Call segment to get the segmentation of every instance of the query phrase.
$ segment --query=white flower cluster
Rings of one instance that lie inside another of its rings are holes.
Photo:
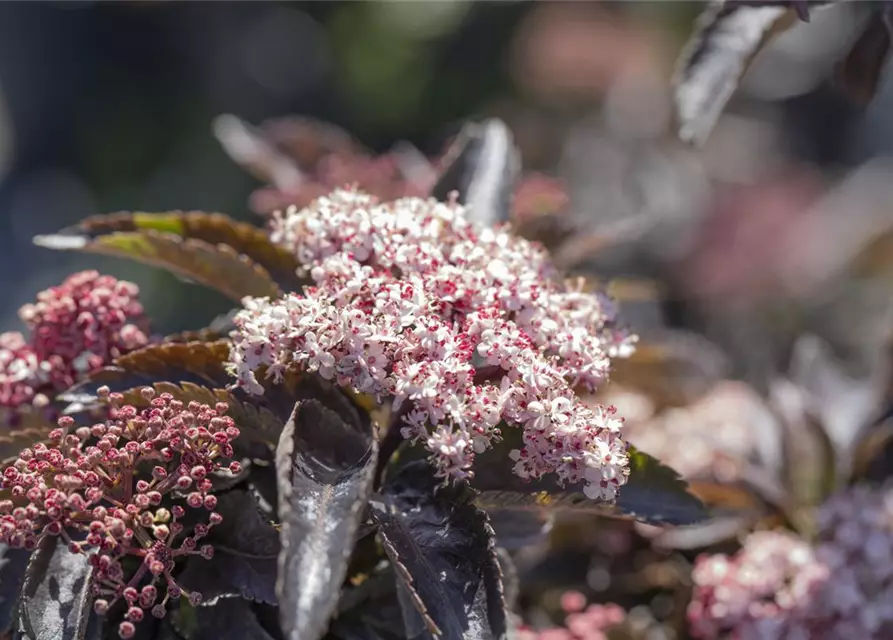
[[[237,318],[230,366],[240,385],[255,393],[263,393],[255,373],[262,367],[275,379],[288,369],[311,371],[364,394],[393,399],[395,409],[402,412],[404,437],[423,441],[443,477],[468,477],[474,456],[499,439],[502,424],[523,428],[523,448],[513,453],[516,473],[527,479],[555,472],[563,482],[585,481],[587,495],[595,499],[612,499],[628,474],[626,446],[618,434],[622,421],[608,407],[585,407],[572,389],[577,386],[592,390],[606,377],[611,357],[629,355],[636,339],[618,326],[611,300],[559,281],[544,250],[501,229],[480,229],[466,220],[463,206],[410,197],[385,204],[357,191],[338,190],[300,211],[293,208],[273,222],[273,240],[292,249],[316,285],[278,300],[248,299]]]
[[[714,638],[729,633],[738,638],[825,640],[861,639],[880,640],[893,637],[893,482],[883,487],[856,486],[832,496],[818,511],[817,521],[819,532],[814,546],[788,533],[760,532],[751,534],[734,558],[723,555],[703,556],[697,561],[693,576],[695,591],[688,613],[693,633],[699,637]]]

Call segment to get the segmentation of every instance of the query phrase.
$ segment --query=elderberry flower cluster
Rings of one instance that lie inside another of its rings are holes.
[[[626,617],[626,612],[616,604],[592,604],[587,607],[585,596],[578,592],[569,591],[563,594],[561,601],[562,608],[566,614],[564,626],[560,627],[553,627],[537,631],[525,628],[518,629],[518,640],[608,640],[608,630],[623,623]]]
[[[810,545],[792,534],[782,532],[763,531],[749,534],[742,548],[733,558],[722,554],[699,557],[693,572],[694,591],[688,614],[692,635],[702,638],[718,638],[730,633],[741,639],[774,638],[820,638],[821,626],[816,626],[812,616],[815,600],[828,578],[828,570],[819,560]]]
[[[65,390],[87,374],[107,364],[120,355],[144,346],[149,342],[146,319],[138,297],[137,285],[92,271],[84,271],[70,276],[62,284],[40,292],[35,303],[23,306],[18,313],[30,332],[28,340],[20,333],[10,332],[0,335],[0,406],[8,412],[19,411],[36,404],[46,404],[53,393]]]
[[[46,536],[58,536],[73,554],[88,554],[92,570],[91,586],[95,610],[101,615],[122,598],[128,607],[118,635],[129,639],[146,612],[163,618],[168,601],[186,595],[194,605],[201,601],[201,594],[184,592],[171,574],[177,558],[189,555],[213,556],[213,547],[198,543],[220,520],[209,476],[233,455],[231,441],[239,435],[224,402],[212,407],[193,402],[185,406],[166,393],[156,397],[151,387],[141,391],[150,407],[142,410],[122,404],[120,394],[100,393],[109,400],[111,419],[93,426],[76,427],[71,417],[60,418],[59,427],[50,434],[50,446],[40,443],[22,451],[0,478],[0,486],[10,498],[0,501],[0,541],[15,548],[35,549]],[[209,515],[185,533],[186,508]],[[125,575],[124,563],[127,558],[139,558],[140,565],[132,575]],[[239,472],[239,463],[231,462],[230,471]],[[158,587],[166,587],[162,598]]]
[[[693,576],[695,588],[689,614],[693,632],[702,638],[713,638],[727,632],[741,638],[800,638],[819,639],[860,638],[881,640],[893,636],[893,483],[882,487],[855,486],[834,495],[819,508],[817,517],[818,533],[816,543],[812,545],[789,534],[765,532],[751,534],[734,558],[723,555],[703,556],[697,561]]]
[[[584,482],[587,495],[594,499],[613,499],[629,473],[626,446],[618,434],[622,423],[612,408],[584,405],[574,391],[576,386],[592,391],[607,375],[611,357],[630,354],[636,339],[617,324],[615,308],[609,298],[560,281],[544,250],[502,229],[480,229],[468,221],[462,205],[410,198],[384,204],[358,191],[338,190],[303,210],[292,209],[274,219],[272,240],[292,249],[316,285],[277,300],[248,298],[236,319],[230,368],[241,386],[253,393],[264,392],[256,376],[261,368],[275,381],[289,368],[313,372],[363,394],[392,398],[395,410],[402,412],[402,436],[425,443],[442,478],[468,478],[474,457],[500,438],[502,425],[522,428],[523,447],[513,452],[516,473],[527,480],[554,472],[562,482]]]

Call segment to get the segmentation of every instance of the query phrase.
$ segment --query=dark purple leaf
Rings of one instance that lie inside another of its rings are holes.
[[[386,570],[376,572],[358,585],[345,588],[338,606],[339,613],[332,621],[329,632],[332,637],[344,640],[401,640],[405,638],[403,618],[396,592],[396,577],[392,568],[388,566]]]
[[[867,104],[875,97],[885,68],[890,57],[891,41],[890,26],[881,12],[872,16],[867,26],[836,71],[835,79],[851,99],[862,104]]]
[[[213,342],[164,342],[148,346],[116,359],[111,365],[90,375],[87,380],[61,395],[59,400],[88,406],[95,401],[98,387],[107,386],[112,392],[123,392],[159,382],[170,382],[177,383],[188,382],[214,389],[223,389],[233,381],[225,369],[230,347],[228,340],[218,340]]]
[[[535,481],[524,481],[513,473],[513,462],[508,455],[509,443],[505,440],[501,445],[478,456],[472,486],[481,492],[475,503],[488,510],[507,509],[542,511],[565,510],[596,513],[609,516],[628,517],[651,524],[687,525],[699,522],[708,517],[707,510],[698,498],[688,492],[688,485],[676,472],[649,455],[629,446],[630,474],[627,483],[621,487],[614,503],[594,501],[584,495],[582,484],[562,486],[550,475]]]
[[[221,597],[239,596],[248,600],[273,604],[277,603],[275,587],[277,573],[277,559],[280,549],[279,533],[260,510],[253,495],[245,490],[238,489],[218,495],[217,511],[224,517],[222,523],[213,529],[206,542],[214,547],[215,554],[209,561],[197,556],[190,558],[178,581],[184,588],[201,592],[206,602]]]
[[[805,22],[810,22],[810,1],[813,5],[826,4],[821,0],[727,0],[725,4],[729,7],[739,6],[750,7],[776,7],[780,6],[793,8],[799,19]]]
[[[372,486],[378,450],[371,423],[355,412],[345,412],[343,407],[313,399],[304,399],[296,403],[291,418],[283,430],[276,453],[278,484],[278,511],[280,515],[282,550],[279,557],[279,576],[277,588],[283,632],[291,640],[316,640],[323,636],[336,606],[357,532]]]
[[[32,555],[27,568],[18,613],[18,634],[31,640],[83,640],[86,636],[88,623],[92,613],[89,589],[91,569],[86,555],[70,553],[65,544],[58,544],[59,538],[47,535]]]
[[[5,633],[9,632],[12,627],[16,608],[20,594],[31,552],[24,549],[11,548],[4,544],[0,544],[0,638]]]
[[[505,638],[508,631],[500,568],[496,555],[492,531],[485,514],[469,501],[470,495],[464,487],[441,487],[426,461],[408,463],[385,487],[381,499],[370,502],[383,545],[402,581],[398,591],[398,598],[404,611],[407,638],[430,638],[436,636],[449,640]]]
[[[445,202],[451,192],[458,191],[459,201],[469,207],[469,218],[487,227],[509,220],[512,196],[521,171],[520,155],[514,143],[512,135],[505,123],[497,119],[492,119],[479,123],[470,123],[464,126],[445,156],[445,168],[431,192],[432,197]]]
[[[537,544],[547,539],[552,527],[554,519],[554,514],[544,510],[493,509],[488,511],[491,525],[495,532],[497,545],[508,550],[515,550]]]
[[[237,597],[220,599],[212,606],[201,606],[194,608],[196,621],[195,629],[189,640],[276,640],[261,624],[249,601]]]
[[[738,85],[752,59],[764,44],[769,36],[792,13],[789,8],[780,3],[763,6],[738,6],[729,3],[713,2],[698,19],[695,32],[680,59],[674,79],[674,100],[679,136],[685,142],[700,144],[706,139]]]

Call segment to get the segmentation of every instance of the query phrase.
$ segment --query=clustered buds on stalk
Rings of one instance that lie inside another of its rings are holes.
[[[292,249],[316,285],[277,300],[248,298],[236,319],[230,368],[241,386],[253,393],[264,392],[255,374],[262,366],[275,381],[288,369],[307,370],[364,394],[392,398],[395,410],[403,410],[402,436],[425,443],[442,478],[470,477],[473,457],[500,439],[503,425],[522,428],[523,447],[513,452],[516,474],[528,480],[554,472],[562,482],[583,482],[589,498],[611,500],[628,476],[627,447],[618,434],[623,421],[607,406],[586,407],[573,390],[578,386],[592,391],[607,375],[611,357],[628,355],[636,339],[618,325],[614,304],[601,294],[584,292],[579,284],[561,282],[543,249],[502,229],[480,229],[467,220],[463,206],[412,197],[385,204],[358,191],[338,190],[300,211],[294,208],[274,219],[272,240]]]
[[[18,313],[30,332],[29,340],[16,331],[0,334],[0,406],[8,410],[15,410],[49,401],[47,395],[67,389],[85,375],[109,363],[118,356],[148,344],[147,328],[148,322],[138,298],[139,290],[137,285],[92,271],[84,271],[72,275],[59,285],[40,292],[35,303],[23,306]]]
[[[156,395],[150,387],[141,391],[150,406],[142,410],[123,404],[121,394],[109,394],[107,387],[99,393],[109,401],[111,419],[97,425],[76,427],[71,417],[62,417],[48,444],[40,443],[22,451],[16,461],[3,471],[0,486],[11,498],[0,502],[0,541],[17,548],[35,549],[44,536],[59,536],[73,553],[90,555],[95,610],[102,614],[123,597],[129,607],[118,633],[123,638],[131,637],[146,611],[163,618],[169,599],[185,595],[196,605],[202,595],[183,591],[172,577],[175,559],[187,555],[213,556],[213,547],[198,544],[221,520],[209,475],[220,468],[233,452],[231,443],[239,434],[224,402],[212,407],[193,402],[185,406],[169,394]],[[209,512],[207,521],[195,524],[187,534],[182,521],[187,511],[180,502],[193,509]],[[122,562],[128,556],[142,560],[134,575],[126,577]],[[165,583],[166,593],[160,598],[157,583]],[[232,462],[229,470],[238,472],[238,463]]]
[[[817,517],[819,532],[814,546],[788,533],[760,532],[750,534],[739,552],[733,557],[722,555],[703,556],[697,561],[693,575],[695,588],[688,616],[696,637],[711,638],[730,632],[736,637],[833,638],[889,638],[893,632],[893,551],[889,543],[893,532],[893,484],[880,488],[856,486],[834,495],[819,509]]]

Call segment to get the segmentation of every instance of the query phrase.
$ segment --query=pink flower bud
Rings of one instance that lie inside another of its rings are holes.
[[[134,637],[136,631],[136,627],[132,622],[128,621],[124,621],[119,624],[118,631],[119,637],[123,640],[128,640]]]

